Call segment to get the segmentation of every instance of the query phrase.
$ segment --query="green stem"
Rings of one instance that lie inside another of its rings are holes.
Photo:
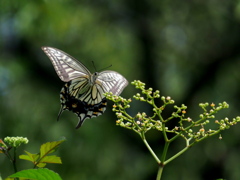
[[[170,158],[164,162],[165,166],[167,164],[182,154],[190,148],[192,146],[186,146],[186,147]]]
[[[8,157],[12,164],[13,160],[11,156],[7,150],[4,154]]]
[[[186,141],[186,147],[173,156],[167,160],[165,161],[162,159],[161,159],[163,163],[164,161],[165,166],[167,164],[182,154],[186,151],[191,147],[203,140],[209,137],[219,133],[221,131],[219,128],[219,130],[207,136],[203,137],[196,141],[196,140],[192,143],[190,145],[191,138]]]
[[[14,154],[12,163],[13,163],[14,172],[16,173],[17,172],[16,159],[16,147],[14,147]]]
[[[166,157],[168,149],[168,148],[170,144],[169,142],[165,142],[165,143],[162,155],[161,160],[163,162],[165,162]]]
[[[161,180],[163,169],[164,166],[162,165],[160,165],[158,171],[157,177],[156,180]]]
[[[167,135],[166,128],[165,127],[165,123],[162,123],[162,131],[165,142],[168,142],[169,141]]]
[[[9,159],[13,166],[13,167],[15,174],[17,172],[16,161],[16,149],[14,146],[13,150],[14,148],[13,159],[12,157],[8,150],[7,149],[4,153]]]
[[[13,148],[14,150],[13,158],[12,161],[15,174],[17,172],[16,159],[17,155],[16,151],[16,147]],[[14,178],[14,180],[19,180],[18,176],[17,178]]]
[[[154,158],[157,162],[159,165],[161,162],[150,146],[145,138],[144,134],[142,134],[140,135],[144,143]]]

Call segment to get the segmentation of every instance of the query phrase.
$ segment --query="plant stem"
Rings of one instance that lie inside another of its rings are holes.
[[[145,138],[144,134],[142,134],[141,137],[144,143],[154,158],[157,162],[159,165],[161,162],[150,146]]]
[[[169,142],[165,142],[165,143],[162,155],[161,160],[163,163],[165,161],[168,149],[168,148],[170,144]]]
[[[164,162],[165,166],[167,164],[182,154],[190,148],[192,146],[187,146],[184,148],[176,154],[167,160],[165,161]]]
[[[12,148],[14,149],[14,154],[12,162],[13,164],[14,172],[16,173],[17,172],[16,159],[16,147]]]
[[[160,163],[157,176],[156,180],[161,180],[162,173],[163,171],[163,167],[165,167],[161,164]]]

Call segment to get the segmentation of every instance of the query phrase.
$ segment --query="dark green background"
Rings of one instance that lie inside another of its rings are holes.
[[[209,0],[175,1],[163,0],[159,1],[147,0],[91,0],[87,1],[69,0],[37,0],[33,1],[21,0],[0,0],[0,137],[13,136],[26,136],[31,141],[21,149],[37,153],[40,145],[48,141],[58,140],[62,135],[68,139],[60,148],[56,154],[62,157],[63,165],[51,165],[47,167],[59,173],[64,180],[112,180],[133,179],[144,180],[155,179],[158,166],[138,136],[131,131],[115,126],[116,117],[111,110],[111,102],[103,116],[86,121],[80,130],[74,130],[78,118],[70,112],[64,112],[59,122],[55,122],[60,107],[59,92],[64,83],[57,76],[50,61],[42,51],[40,46],[52,46],[60,49],[68,53],[82,62],[94,73],[94,68],[90,61],[94,61],[97,69],[101,69],[113,65],[110,69],[118,72],[125,76],[129,82],[138,79],[146,83],[148,87],[161,90],[161,95],[172,97],[178,105],[184,104],[188,105],[187,116],[197,119],[201,111],[197,104],[207,101],[217,103],[227,101],[231,107],[219,114],[218,118],[228,117],[232,118],[240,115],[239,108],[240,82],[240,3],[236,0]],[[210,180],[218,178],[225,178],[229,180],[235,180],[240,179],[240,135],[239,124],[223,133],[221,142],[216,135],[197,145],[168,165],[164,169],[163,179],[184,180]],[[148,134],[149,142],[161,156],[162,138],[160,133],[155,131]],[[12,168],[7,158],[0,154],[0,172],[3,178],[12,173]],[[130,84],[121,95],[128,98],[138,91]],[[133,102],[131,113],[135,114],[139,111],[148,111],[146,107]],[[170,156],[182,148],[185,142],[179,141],[171,147]],[[19,169],[32,167],[30,163],[21,161],[19,165]]]

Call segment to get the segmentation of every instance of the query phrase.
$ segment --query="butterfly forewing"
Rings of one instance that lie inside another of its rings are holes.
[[[61,80],[65,82],[67,82],[81,76],[90,76],[91,74],[89,70],[81,63],[66,53],[62,51],[55,48],[47,47],[42,47],[43,50],[50,59],[54,67],[56,72]]]
[[[66,53],[62,51],[55,48],[47,47],[42,47],[43,50],[50,59],[59,77],[62,81],[67,82],[61,90],[60,95],[61,107],[60,111],[58,115],[58,120],[63,110],[68,110],[73,112],[79,117],[79,121],[76,127],[77,129],[81,126],[85,119],[96,117],[103,114],[106,109],[107,102],[105,96],[104,98],[104,93],[111,92],[115,95],[119,95],[123,90],[127,86],[128,82],[122,75],[114,71],[105,71],[98,73],[91,74],[89,70],[81,63]]]

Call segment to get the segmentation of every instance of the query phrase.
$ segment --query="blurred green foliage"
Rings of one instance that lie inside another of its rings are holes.
[[[239,1],[222,0],[220,4],[218,0],[202,1],[176,1],[118,0],[114,1],[106,0],[92,0],[86,1],[68,0],[38,0],[34,1],[0,0],[0,137],[13,136],[21,136],[28,137],[33,149],[28,151],[37,152],[37,147],[45,142],[56,140],[65,135],[67,140],[58,152],[62,159],[64,165],[52,165],[48,167],[59,173],[62,178],[70,180],[120,179],[154,179],[158,168],[137,135],[115,126],[116,117],[111,111],[111,103],[109,103],[108,110],[100,117],[88,120],[84,124],[78,131],[74,129],[78,118],[70,112],[64,112],[59,122],[55,122],[60,107],[59,98],[59,92],[63,84],[57,76],[49,60],[41,50],[40,46],[52,46],[63,50],[82,62],[93,72],[92,59],[99,70],[112,64],[111,70],[115,70],[125,76],[130,82],[135,79],[139,79],[155,89],[159,89],[164,96],[171,96],[179,105],[183,103],[188,106],[187,115],[193,117],[199,114],[198,103],[207,101],[217,103],[227,101],[231,107],[220,116],[232,118],[239,115],[240,79],[240,5]],[[240,179],[239,160],[240,132],[238,125],[225,132],[221,141],[217,137],[213,137],[180,157],[166,168],[162,179],[206,180],[219,178],[232,179]],[[0,157],[0,172],[4,178],[12,173],[10,165],[4,157]],[[162,140],[157,138],[156,133],[148,133],[151,145],[157,150]],[[128,98],[136,91],[129,85],[124,91],[122,96]],[[135,111],[147,111],[147,108],[135,103]],[[27,163],[21,165],[20,169],[32,166]],[[177,143],[172,146],[173,150],[179,148]]]

